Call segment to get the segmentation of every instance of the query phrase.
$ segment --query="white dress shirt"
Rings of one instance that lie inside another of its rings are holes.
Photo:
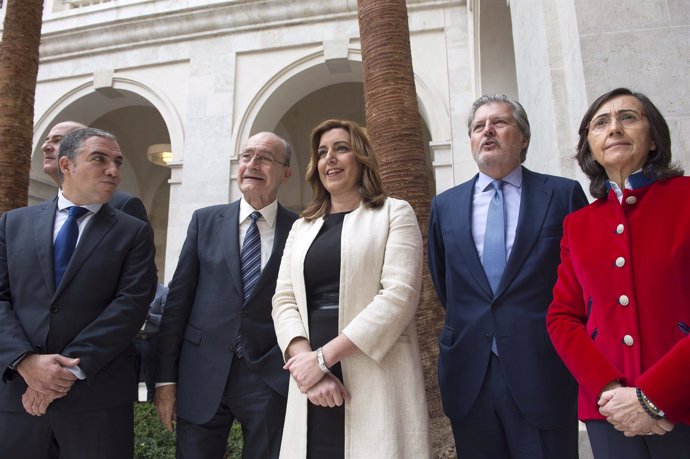
[[[254,209],[243,197],[240,201],[239,220],[239,244],[240,254],[244,243],[245,236],[251,222],[250,214],[255,211],[259,211],[263,216],[257,220],[257,225],[261,240],[261,269],[263,270],[272,252],[274,239],[278,205],[277,199],[262,209]]]

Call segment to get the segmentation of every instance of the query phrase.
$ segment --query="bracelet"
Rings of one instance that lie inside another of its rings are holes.
[[[640,389],[640,392],[644,401],[650,408],[655,414],[661,417],[665,417],[665,413],[654,404]]]
[[[320,369],[323,373],[330,373],[330,371],[325,362],[323,354],[323,347],[320,347],[316,350],[317,362]]]
[[[636,394],[639,402],[643,408],[646,413],[654,420],[658,420],[662,419],[664,415],[663,411],[660,410],[650,402],[648,398],[644,395],[639,387],[636,390]]]

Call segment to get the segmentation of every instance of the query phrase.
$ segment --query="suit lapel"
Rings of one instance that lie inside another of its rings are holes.
[[[545,184],[543,177],[535,174],[523,167],[523,187],[518,221],[514,243],[502,277],[498,287],[496,296],[500,295],[510,284],[530,254],[540,232],[554,191]]]
[[[242,297],[243,287],[240,262],[239,239],[239,213],[240,205],[239,201],[235,201],[224,208],[218,213],[217,220],[218,237],[220,242],[220,246],[229,269],[234,284],[237,291]]]
[[[102,240],[110,231],[117,221],[113,209],[106,203],[92,219],[84,230],[81,236],[60,283],[56,288],[55,296],[57,297],[78,271],[82,264],[86,261]]]
[[[458,246],[463,257],[467,263],[469,270],[474,277],[477,284],[489,297],[493,296],[492,291],[477,251],[476,245],[472,233],[472,208],[474,188],[478,175],[476,175],[473,180],[458,188],[457,195],[457,212],[451,212],[452,218],[451,224]]]
[[[55,278],[53,252],[53,241],[54,223],[57,204],[57,198],[42,204],[36,208],[36,214],[35,237],[37,252],[41,270],[45,283],[51,292],[55,292]]]

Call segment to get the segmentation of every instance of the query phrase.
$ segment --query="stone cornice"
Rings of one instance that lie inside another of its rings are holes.
[[[203,6],[183,6],[188,2],[171,0],[166,8],[165,2],[133,1],[110,8],[106,4],[95,7],[85,7],[45,16],[40,54],[42,63],[91,54],[223,35],[341,19],[356,19],[356,0],[259,0],[209,1]],[[458,0],[407,0],[409,12],[441,8],[466,3]]]

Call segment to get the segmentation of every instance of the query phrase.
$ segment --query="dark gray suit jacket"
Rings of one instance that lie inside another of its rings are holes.
[[[89,410],[118,406],[133,402],[136,398],[136,376],[133,340],[143,321],[155,290],[156,278],[152,232],[148,224],[105,205],[99,211],[85,228],[60,284],[54,286],[53,251],[52,238],[57,199],[53,199],[37,205],[8,211],[0,219],[0,367],[5,369],[3,375],[4,384],[0,384],[0,411],[24,411],[20,399],[27,386],[21,377],[7,368],[15,359],[26,352],[46,354],[56,353],[81,359],[79,366],[88,378],[75,383],[68,395],[53,402],[48,409]]]
[[[579,183],[570,179],[535,173],[524,168],[520,211],[514,243],[495,295],[493,294],[478,254],[472,234],[472,208],[474,188],[477,177],[440,194],[433,200],[429,228],[429,267],[440,300],[446,310],[445,323],[439,338],[439,381],[445,414],[452,419],[462,419],[472,406],[482,385],[489,361],[492,339],[495,334],[502,368],[513,398],[527,420],[539,429],[554,429],[576,422],[577,385],[553,348],[546,330],[545,316],[550,303],[560,261],[560,243],[563,219],[569,213],[586,205],[587,199]]]
[[[145,207],[139,198],[123,191],[116,190],[108,204],[112,207],[122,211],[139,219],[148,223],[148,219]]]
[[[169,292],[159,331],[156,368],[156,382],[177,382],[177,414],[193,423],[202,424],[210,420],[219,407],[233,359],[237,334],[241,333],[245,346],[244,359],[248,367],[276,392],[287,396],[289,374],[282,369],[283,361],[282,354],[278,346],[271,316],[272,302],[279,266],[287,236],[297,215],[279,205],[272,253],[251,295],[245,305],[241,275],[239,245],[239,200],[230,204],[213,206],[194,211],[174,276],[169,285]]]

